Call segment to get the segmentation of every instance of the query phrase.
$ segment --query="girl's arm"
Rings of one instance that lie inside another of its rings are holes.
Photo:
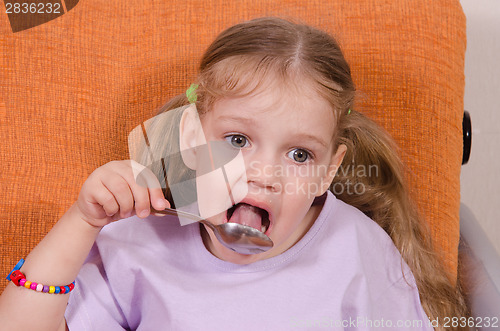
[[[27,257],[26,261],[21,269],[26,276],[28,280],[48,285],[67,285],[75,279],[101,228],[92,226],[81,218],[78,208],[75,203],[61,218],[47,235],[33,250]],[[69,294],[50,294],[37,292],[16,286],[10,281],[0,298],[0,325],[12,330],[57,330],[59,326],[64,330],[65,324],[63,320]]]
[[[164,198],[156,177],[144,168],[140,175],[146,176],[147,188],[137,184],[131,168],[139,165],[131,161],[113,161],[95,170],[84,183],[77,202],[73,204],[41,242],[33,250],[27,257],[21,270],[26,276],[27,280],[47,285],[63,286],[73,282],[85,260],[101,228],[112,221],[131,216],[134,212],[141,217],[148,217],[151,204],[156,209],[163,209],[169,205]],[[52,294],[37,292],[9,283],[0,298],[0,325],[6,329],[19,330],[65,330],[64,314],[70,294]]]

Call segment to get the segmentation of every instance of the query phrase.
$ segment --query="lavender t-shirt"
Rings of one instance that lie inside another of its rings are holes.
[[[71,331],[84,330],[252,330],[354,329],[361,330],[379,329],[432,330],[421,306],[413,276],[389,237],[380,227],[358,210],[337,199],[329,192],[319,217],[303,238],[295,245],[281,255],[248,265],[239,265],[220,260],[207,251],[202,241],[198,223],[180,227],[177,218],[152,216],[144,220],[134,217],[108,225],[101,232],[77,278],[75,290],[71,294],[65,316]]]

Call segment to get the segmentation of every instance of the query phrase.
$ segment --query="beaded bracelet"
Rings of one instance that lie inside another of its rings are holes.
[[[21,259],[9,274],[6,279],[13,282],[17,286],[22,286],[29,289],[39,292],[47,293],[52,294],[62,294],[71,292],[74,288],[76,282],[72,282],[72,283],[65,286],[54,286],[44,285],[40,283],[32,282],[27,280],[25,275],[19,270],[24,263],[24,259]]]

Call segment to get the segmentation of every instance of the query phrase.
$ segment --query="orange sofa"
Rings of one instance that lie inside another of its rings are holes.
[[[81,185],[94,169],[111,160],[128,158],[127,135],[137,125],[154,115],[158,108],[173,96],[184,92],[195,78],[199,56],[219,31],[235,23],[259,16],[272,15],[303,21],[330,32],[339,40],[351,65],[359,96],[356,108],[381,124],[392,134],[401,148],[412,192],[431,230],[435,245],[448,266],[452,280],[456,277],[459,234],[459,179],[462,156],[462,126],[464,86],[465,18],[458,0],[424,0],[300,1],[296,0],[192,1],[87,0],[79,1],[62,1],[67,12],[46,23],[14,33],[7,14],[0,12],[0,157],[1,173],[0,186],[1,274],[6,275],[16,262],[29,252],[76,199]],[[7,284],[0,281],[0,291]]]

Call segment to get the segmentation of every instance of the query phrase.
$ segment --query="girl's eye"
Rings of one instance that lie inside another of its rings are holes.
[[[246,137],[242,135],[231,135],[224,138],[234,147],[239,148],[247,147],[248,143],[248,141]]]
[[[303,163],[310,159],[310,157],[311,157],[309,152],[303,149],[294,149],[288,153],[288,157],[292,158],[295,162],[302,163]]]

